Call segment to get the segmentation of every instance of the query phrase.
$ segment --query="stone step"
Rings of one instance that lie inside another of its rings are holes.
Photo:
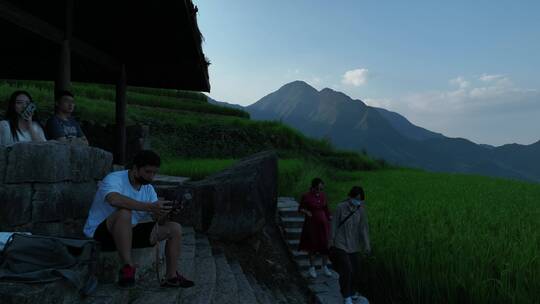
[[[277,202],[279,203],[277,204],[284,202],[295,201],[297,200],[293,197],[278,197]]]
[[[214,293],[215,295],[212,302],[214,304],[236,304],[238,301],[238,286],[236,281],[235,276],[224,254],[222,253],[214,253],[214,258],[216,266],[216,288]]]
[[[80,300],[77,292],[74,288],[69,286],[65,281],[62,280],[43,284],[28,284],[8,282],[0,282],[0,303],[76,303]]]
[[[105,251],[100,252],[97,270],[97,276],[100,284],[107,284],[116,282],[118,278],[118,272],[122,264],[117,251]],[[132,249],[132,260],[135,265],[137,270],[136,279],[140,278],[141,274],[153,269],[155,258],[155,254],[154,247],[149,247],[147,248],[136,248]]]
[[[287,298],[281,290],[282,289],[275,289],[272,291],[275,299],[275,303],[280,304],[287,304],[288,302]]]
[[[154,177],[152,184],[155,186],[160,185],[168,185],[177,186],[182,184],[191,179],[188,177],[181,177],[175,176],[161,175],[159,174]]]
[[[307,252],[303,251],[296,250],[292,250],[291,252],[294,258],[307,258],[308,256]]]
[[[306,270],[310,267],[309,258],[306,256],[307,257],[295,258],[295,262],[298,266],[301,271]],[[314,262],[316,270],[322,274],[321,263],[322,265],[322,258],[318,256],[316,256]],[[331,270],[332,266],[332,265],[330,261],[327,261],[327,265]]]
[[[183,288],[164,288],[160,287],[156,277],[155,270],[147,272],[137,285],[138,290],[136,299],[131,303],[135,304],[156,303],[176,303],[178,298],[180,298],[183,291]],[[192,228],[182,228],[182,242],[180,252],[180,256],[178,260],[178,269],[186,278],[190,279],[194,276],[195,253],[195,235]]]
[[[292,211],[290,210],[296,208],[294,209],[298,210],[299,205],[297,202],[293,201],[289,201],[285,202],[278,202],[277,206],[278,210],[288,211]]]
[[[229,264],[235,276],[238,288],[238,292],[237,303],[240,304],[254,304],[258,303],[254,293],[253,289],[247,279],[239,263],[235,261],[230,261]]]
[[[280,209],[279,208],[278,213],[281,218],[290,217],[302,217],[303,219],[304,215],[302,213],[298,212],[298,208],[296,207],[292,208],[288,208]]]
[[[262,304],[271,304],[273,303],[271,298],[266,293],[258,283],[256,279],[250,274],[246,274],[246,277],[251,286],[254,291],[257,301],[257,303]]]
[[[99,285],[97,290],[91,295],[79,301],[72,303],[89,304],[125,304],[129,303],[129,290],[121,289],[115,284],[105,284]]]
[[[304,217],[302,216],[282,216],[281,219],[281,225],[286,228],[301,228],[303,225],[304,221]]]
[[[259,283],[259,285],[265,294],[266,296],[270,301],[270,303],[275,304],[273,303],[278,303],[278,301],[275,297],[274,294],[267,285],[263,283]]]
[[[286,241],[288,245],[291,250],[298,250],[299,243],[299,239],[287,239]]]
[[[286,239],[299,239],[302,231],[302,228],[284,228],[284,231]]]
[[[211,304],[213,299],[216,285],[216,265],[210,244],[206,236],[196,233],[195,236],[195,258],[194,262],[195,272],[192,280],[195,282],[195,286],[184,290],[179,299],[178,303],[185,304]]]

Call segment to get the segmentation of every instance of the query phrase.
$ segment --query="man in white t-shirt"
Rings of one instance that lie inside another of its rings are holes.
[[[84,229],[84,234],[100,242],[103,250],[117,250],[123,265],[119,272],[118,284],[122,287],[134,286],[135,280],[135,270],[131,256],[131,249],[138,247],[148,247],[153,245],[150,240],[151,233],[157,219],[166,217],[172,207],[172,201],[159,201],[156,192],[151,184],[160,166],[160,158],[154,151],[142,150],[135,156],[132,168],[128,170],[113,172],[107,175],[102,181],[94,198]],[[180,253],[181,237],[181,227],[177,222],[165,221],[159,228],[160,234],[157,238],[167,240],[165,250],[167,264],[166,277],[162,282],[162,286],[179,287],[190,287],[195,284],[181,275],[177,270],[177,261]]]

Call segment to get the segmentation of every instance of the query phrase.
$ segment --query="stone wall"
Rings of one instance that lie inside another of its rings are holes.
[[[176,191],[164,195],[169,199],[174,199],[186,191],[190,191],[193,195],[193,202],[186,206],[176,220],[185,225],[192,226],[199,231],[207,233],[210,238],[226,241],[240,241],[254,235],[262,230],[266,223],[274,223],[277,203],[278,159],[274,152],[266,151],[244,158],[230,168],[209,177],[200,181],[183,183]]]
[[[20,143],[10,147],[0,147],[0,231],[29,231],[35,233],[65,236],[82,236],[81,230],[97,188],[97,182],[111,171],[112,161],[112,154],[99,148],[71,145],[52,141],[44,143]]]

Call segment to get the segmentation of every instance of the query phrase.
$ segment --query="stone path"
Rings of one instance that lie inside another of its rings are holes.
[[[127,290],[118,289],[114,284],[101,284],[94,295],[86,299],[83,303],[90,304],[126,303],[141,304],[145,303],[204,304],[232,304],[243,303],[248,304],[289,303],[271,292],[264,284],[258,282],[249,274],[245,274],[237,261],[228,261],[221,249],[217,248],[213,249],[205,235],[197,233],[190,227],[186,227],[183,232],[182,253],[179,263],[182,273],[187,277],[195,281],[196,285],[191,288],[184,289],[180,288],[163,288],[159,287],[152,270],[142,274],[138,280],[135,288]]]
[[[317,277],[315,280],[308,275],[309,261],[307,253],[298,250],[300,235],[304,221],[304,216],[298,212],[298,208],[299,204],[293,198],[287,197],[278,197],[278,208],[281,230],[297,265],[300,270],[302,275],[308,281],[308,287],[315,296],[319,303],[326,304],[338,304],[343,303],[343,299],[339,291],[338,274],[332,270],[333,277],[325,276],[320,269],[321,261],[320,257],[316,259]],[[369,302],[366,298],[362,297],[354,303],[368,304]]]

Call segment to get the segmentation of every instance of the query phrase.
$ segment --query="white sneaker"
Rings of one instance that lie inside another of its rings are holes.
[[[309,274],[311,278],[315,279],[316,277],[317,279],[317,274],[314,267],[312,266],[311,266],[308,271]]]
[[[323,266],[322,268],[323,272],[326,276],[331,277],[333,276],[331,271],[329,270],[327,266]]]
[[[344,299],[344,304],[353,304],[353,302],[352,297],[348,297]]]

